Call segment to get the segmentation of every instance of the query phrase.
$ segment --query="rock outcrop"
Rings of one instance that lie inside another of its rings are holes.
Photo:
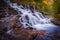
[[[60,26],[60,21],[58,21],[54,19],[52,19],[51,22],[56,25],[59,26]]]

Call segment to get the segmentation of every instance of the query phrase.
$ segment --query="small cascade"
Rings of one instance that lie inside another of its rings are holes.
[[[27,28],[28,27],[36,28],[36,30],[44,30],[48,29],[49,31],[49,28],[54,27],[56,26],[52,24],[49,18],[44,17],[43,14],[38,11],[37,12],[34,6],[34,13],[32,13],[32,11],[30,9],[29,4],[26,8],[26,4],[24,8],[22,5],[18,5],[17,3],[13,3],[8,0],[4,1],[11,7],[15,9],[21,17],[19,19],[20,23],[24,26],[23,27]]]

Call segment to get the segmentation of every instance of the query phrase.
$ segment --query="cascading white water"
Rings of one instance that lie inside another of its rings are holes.
[[[21,17],[19,18],[19,20],[21,22],[21,24],[23,24],[23,27],[27,28],[28,27],[36,28],[36,30],[49,30],[50,29],[50,30],[53,29],[53,27],[55,27],[55,25],[52,24],[50,21],[51,20],[43,16],[43,14],[35,10],[34,8],[34,13],[32,13],[30,9],[25,9],[22,5],[17,5],[17,3],[13,3],[8,0],[5,0],[6,3],[9,5],[10,7],[14,8],[18,12],[19,15],[21,15]],[[24,9],[22,9],[23,7]],[[22,12],[20,13],[20,12]],[[52,28],[50,29],[50,28]]]

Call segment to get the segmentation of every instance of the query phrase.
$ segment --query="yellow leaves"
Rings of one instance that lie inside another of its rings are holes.
[[[52,1],[50,0],[43,0],[43,4],[44,3],[47,5],[52,5]]]
[[[32,5],[36,5],[36,2],[33,1],[29,3]]]
[[[36,5],[36,2],[33,0],[12,0],[15,2],[22,3],[20,4],[25,4]]]
[[[44,10],[45,9],[43,5],[42,10]]]

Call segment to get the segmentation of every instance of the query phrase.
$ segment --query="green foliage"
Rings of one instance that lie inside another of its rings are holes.
[[[41,0],[35,0],[33,1],[41,3],[43,1]]]
[[[60,20],[60,0],[55,0],[53,6],[54,11],[53,9],[54,12],[54,17],[58,20]]]
[[[58,11],[59,5],[58,0],[55,0],[53,5],[54,13],[57,13]]]

